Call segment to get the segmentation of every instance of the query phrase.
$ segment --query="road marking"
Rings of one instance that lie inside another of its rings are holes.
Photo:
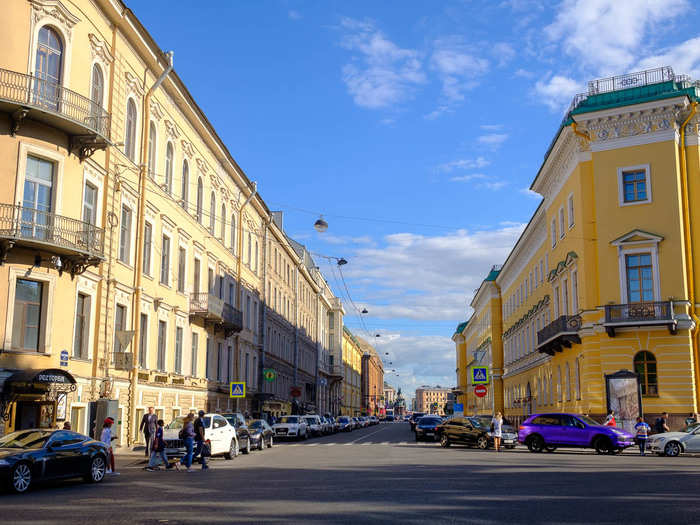
[[[333,446],[337,444],[338,443],[325,443],[324,446]]]
[[[344,446],[350,446],[354,444],[353,442],[349,442],[347,443],[343,443]]]
[[[382,441],[381,445],[389,445],[389,442],[387,441],[383,442]]]
[[[380,428],[374,432],[370,433],[355,440],[350,443],[355,443],[359,441],[367,438],[375,434],[383,431],[384,429],[385,428]]]
[[[316,446],[320,443],[312,443],[307,445],[305,445],[310,447],[315,446]]]
[[[361,446],[366,446],[374,444],[371,442],[366,442],[364,443],[360,443]]]

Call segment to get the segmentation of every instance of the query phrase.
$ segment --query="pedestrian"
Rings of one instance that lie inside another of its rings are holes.
[[[145,456],[149,457],[152,446],[153,439],[156,431],[158,417],[154,412],[154,407],[150,406],[147,413],[143,415],[139,428],[140,431],[143,432],[145,440]]]
[[[63,430],[71,430],[71,425],[70,421],[65,421],[63,425]]]
[[[645,456],[646,445],[649,433],[651,429],[649,425],[645,422],[641,416],[637,418],[637,422],[634,427],[636,431],[636,440],[640,451],[640,455]]]
[[[610,410],[607,417],[605,422],[604,425],[607,426],[615,427],[616,426],[615,415],[614,410]]]
[[[182,428],[179,434],[180,439],[182,439],[185,446],[185,455],[181,463],[186,467],[186,472],[192,472],[191,467],[193,459],[194,441],[195,433],[193,423],[194,416],[190,412],[184,419]]]
[[[503,418],[501,412],[499,411],[492,420],[491,425],[491,431],[494,442],[496,452],[500,452],[500,447],[502,436],[502,432]]]
[[[654,425],[654,431],[658,434],[667,432],[671,431],[667,423],[668,417],[668,413],[664,411],[661,416],[656,419]]]
[[[194,422],[194,438],[196,445],[196,449],[193,458],[200,457],[200,462],[202,466],[202,470],[207,470],[208,468],[205,451],[205,423],[204,419],[205,413],[202,409],[198,412],[199,416]]]
[[[698,418],[698,414],[692,413],[685,419],[685,423],[686,427],[697,424],[699,420]]]
[[[160,470],[157,464],[159,457],[167,470],[174,467],[169,463],[165,448],[164,433],[163,429],[164,425],[164,421],[161,419],[157,421],[157,427],[153,439],[153,444],[150,458],[148,466],[144,469],[149,471]],[[177,470],[179,470],[179,466],[177,462],[174,465]]]
[[[110,467],[107,471],[108,474],[119,475],[115,468],[115,463],[113,450],[111,444],[112,440],[117,439],[116,436],[112,437],[111,428],[114,423],[114,419],[108,416],[104,421],[100,440],[107,446],[109,458],[108,459]]]

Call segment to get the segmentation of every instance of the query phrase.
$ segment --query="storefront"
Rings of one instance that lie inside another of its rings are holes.
[[[5,423],[4,428],[5,432],[30,428],[55,428],[57,420],[66,420],[67,396],[77,388],[76,381],[72,375],[66,371],[58,369],[46,369],[40,370],[28,369],[26,370],[2,370],[0,377],[0,415]]]

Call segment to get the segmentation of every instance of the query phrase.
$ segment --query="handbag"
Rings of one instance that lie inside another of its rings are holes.
[[[211,446],[209,441],[207,441],[203,443],[201,453],[201,457],[211,457]]]

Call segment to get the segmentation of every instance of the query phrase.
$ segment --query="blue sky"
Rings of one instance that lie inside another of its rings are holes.
[[[454,385],[455,354],[450,337],[456,324],[468,316],[467,303],[492,264],[501,263],[540,200],[526,190],[543,160],[543,156],[574,93],[585,91],[587,80],[666,64],[700,79],[700,41],[695,4],[688,0],[567,0],[562,2],[506,1],[308,1],[276,0],[203,3],[134,0],[127,2],[164,50],[175,50],[175,68],[250,179],[254,180],[270,208],[284,210],[286,231],[316,253],[347,258],[344,274],[354,304],[369,311],[362,320],[348,299],[337,272],[320,256],[317,260],[337,294],[345,298],[349,328],[372,342],[399,373],[386,378],[410,394],[420,384]],[[311,226],[321,212],[331,226],[325,234],[317,234]]]

